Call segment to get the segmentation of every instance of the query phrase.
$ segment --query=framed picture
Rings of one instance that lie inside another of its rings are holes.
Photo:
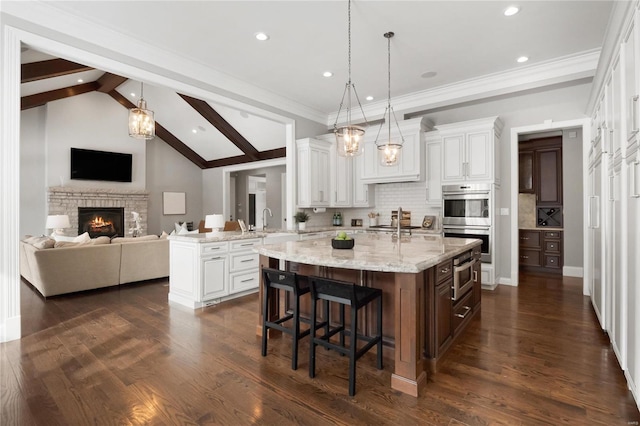
[[[243,219],[237,219],[238,223],[242,232],[246,232],[247,228],[245,223]]]
[[[186,192],[163,192],[163,215],[182,215],[186,214]]]

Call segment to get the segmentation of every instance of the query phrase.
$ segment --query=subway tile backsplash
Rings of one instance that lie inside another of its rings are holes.
[[[329,208],[323,213],[313,213],[311,209],[305,209],[310,215],[309,226],[331,226],[333,214],[338,211],[342,213],[344,225],[350,225],[352,219],[362,219],[364,228],[368,226],[368,212],[374,212],[379,213],[378,224],[391,224],[391,210],[397,210],[399,206],[406,211],[411,211],[412,225],[420,226],[425,215],[434,215],[438,218],[436,224],[439,228],[441,223],[440,216],[441,209],[426,204],[426,187],[425,182],[406,182],[402,183],[375,184],[376,207],[364,208]]]

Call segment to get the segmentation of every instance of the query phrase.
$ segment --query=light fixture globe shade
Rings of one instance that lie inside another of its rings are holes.
[[[205,218],[205,223],[204,227],[216,230],[220,230],[224,228],[225,224],[225,220],[223,215],[221,214],[214,214],[210,215],[206,215]]]
[[[344,157],[352,157],[361,155],[363,151],[362,146],[364,142],[363,137],[365,133],[365,129],[359,126],[347,125],[349,126],[337,127],[335,130],[337,145],[337,155]]]
[[[146,101],[140,98],[137,108],[132,108],[129,112],[129,136],[139,139],[153,139],[155,136],[155,125],[154,112],[150,110],[146,109]]]
[[[401,152],[402,145],[397,143],[389,143],[387,144],[378,146],[378,155],[379,161],[382,166],[393,166],[397,164],[399,160]]]

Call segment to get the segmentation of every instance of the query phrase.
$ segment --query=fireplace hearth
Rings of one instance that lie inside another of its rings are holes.
[[[78,235],[88,231],[90,238],[95,238],[101,236],[115,237],[117,236],[124,237],[124,207],[78,207]]]

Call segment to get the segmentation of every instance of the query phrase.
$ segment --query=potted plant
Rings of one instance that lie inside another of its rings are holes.
[[[306,221],[310,220],[309,219],[309,215],[306,212],[302,211],[298,211],[294,216],[296,223],[298,223],[298,229],[303,231],[306,227]]]

